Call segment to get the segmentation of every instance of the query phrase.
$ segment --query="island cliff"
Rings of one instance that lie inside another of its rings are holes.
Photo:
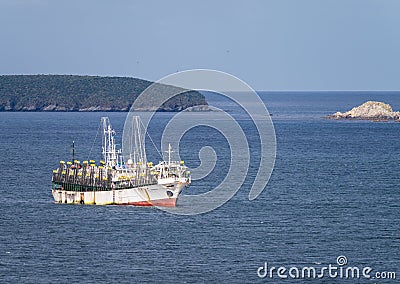
[[[129,111],[131,105],[143,90],[150,86],[153,82],[135,78],[119,77],[82,76],[72,75],[2,75],[0,78],[0,111]],[[202,111],[208,109],[205,97],[197,91],[189,90],[185,90],[177,87],[158,84],[155,93],[151,95],[157,96],[157,92],[165,92],[167,88],[173,88],[182,93],[165,102],[157,111],[180,111],[187,108],[194,107],[194,110]],[[155,111],[154,102],[150,99],[139,109],[142,111]]]
[[[388,120],[400,121],[400,112],[395,112],[390,105],[382,102],[372,101],[367,101],[361,105],[350,110],[344,113],[340,112],[337,112],[331,115],[326,116],[326,118],[333,119],[351,119],[361,120],[384,121],[390,121]]]

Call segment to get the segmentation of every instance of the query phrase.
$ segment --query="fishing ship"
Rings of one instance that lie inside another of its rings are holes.
[[[145,136],[141,130],[141,122],[139,116],[133,116],[133,134],[131,138],[133,146],[126,163],[121,150],[116,150],[115,133],[108,117],[101,117],[102,129],[102,159],[97,165],[94,160],[83,161],[82,163],[74,158],[74,142],[72,148],[72,161],[60,161],[58,168],[53,170],[52,183],[52,194],[56,203],[75,204],[114,205],[159,206],[174,207],[181,192],[184,188],[190,185],[191,181],[190,173],[183,161],[171,161],[171,146],[168,144],[168,160],[164,160],[155,165],[151,162],[146,161],[146,152],[144,146]]]

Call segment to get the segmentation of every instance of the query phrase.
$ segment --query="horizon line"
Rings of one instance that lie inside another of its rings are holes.
[[[399,90],[360,90],[342,89],[343,90],[337,89],[339,90],[256,90],[256,92],[400,92],[400,88]]]
[[[74,76],[87,77],[120,78],[130,78],[142,80],[151,82],[155,82],[154,80],[131,76],[111,75],[104,75],[82,74],[69,74],[63,73],[65,74],[47,73],[25,74],[21,73],[19,74],[13,73],[15,74],[0,74],[0,76],[36,76],[40,75],[49,76]],[[298,89],[292,89],[288,90],[281,89],[277,90],[254,90],[257,92],[299,92],[297,93],[304,92],[400,92],[400,89],[396,90],[382,90],[374,89],[376,90],[357,89],[359,90],[353,89],[338,89],[334,90],[328,89],[321,90],[315,89],[302,90]],[[199,91],[205,91],[203,90],[196,90]]]

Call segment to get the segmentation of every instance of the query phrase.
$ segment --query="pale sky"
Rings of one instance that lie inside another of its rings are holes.
[[[232,1],[224,0],[140,1],[118,0],[109,1],[93,0],[0,0],[0,74],[67,74],[125,76],[156,80],[174,72],[197,68],[214,69],[227,72],[240,78],[257,90],[400,90],[400,0],[288,0]]]

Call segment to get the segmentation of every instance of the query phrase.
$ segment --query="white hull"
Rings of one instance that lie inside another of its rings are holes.
[[[56,203],[76,204],[109,205],[125,205],[148,206],[175,206],[178,197],[184,185],[179,182],[169,187],[158,184],[146,186],[121,189],[100,191],[88,191],[84,192],[74,191],[69,191],[61,189],[53,189],[52,194]]]

